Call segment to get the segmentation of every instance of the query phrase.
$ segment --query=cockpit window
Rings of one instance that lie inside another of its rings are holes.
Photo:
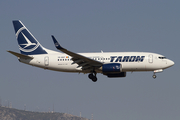
[[[166,57],[157,57],[160,59],[166,59]]]

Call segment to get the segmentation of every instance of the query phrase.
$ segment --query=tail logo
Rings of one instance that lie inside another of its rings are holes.
[[[22,32],[22,34],[27,42],[26,44],[19,44],[21,45],[25,45],[24,49],[25,48],[28,47],[32,45],[36,45],[36,43],[31,43],[31,42]]]
[[[31,33],[24,27],[20,28],[17,32],[16,35],[19,45],[19,49],[24,52],[31,52],[37,49],[39,46],[40,45],[38,41],[37,43],[37,41]]]

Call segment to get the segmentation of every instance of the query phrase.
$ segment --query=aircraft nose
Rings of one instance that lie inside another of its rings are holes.
[[[175,63],[171,60],[168,61],[169,66],[173,66]]]

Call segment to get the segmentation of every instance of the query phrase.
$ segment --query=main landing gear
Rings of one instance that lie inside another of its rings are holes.
[[[95,72],[93,72],[88,75],[89,79],[90,79],[94,82],[98,81],[97,80],[96,74],[98,73]]]

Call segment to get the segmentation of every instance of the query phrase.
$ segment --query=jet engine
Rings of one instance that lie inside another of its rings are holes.
[[[101,68],[103,74],[106,75],[108,76],[106,77],[126,77],[126,72],[122,72],[122,65],[119,63],[110,63],[108,64],[104,64]]]

